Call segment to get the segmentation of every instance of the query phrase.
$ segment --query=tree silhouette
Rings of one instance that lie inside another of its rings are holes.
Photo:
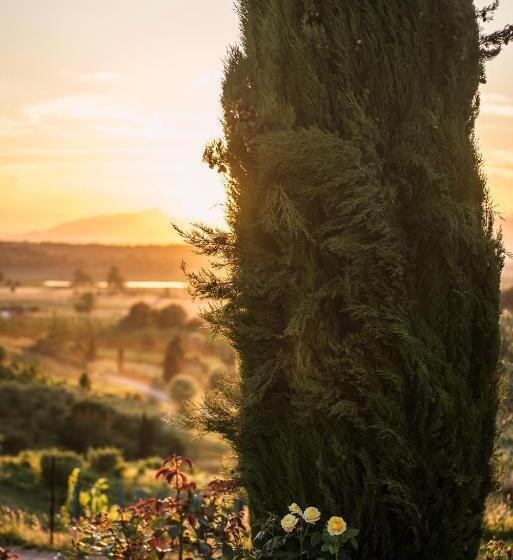
[[[170,381],[176,375],[181,372],[183,366],[184,358],[185,357],[182,342],[180,336],[174,336],[168,344],[166,349],[163,367],[163,378],[166,383]]]

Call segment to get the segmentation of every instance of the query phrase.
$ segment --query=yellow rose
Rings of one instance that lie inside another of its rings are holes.
[[[292,532],[298,522],[298,518],[294,515],[290,514],[288,514],[283,517],[281,521],[281,525],[284,531],[288,533]]]
[[[328,533],[332,536],[337,536],[343,534],[347,529],[347,525],[345,521],[342,517],[333,516],[329,519],[327,523],[327,527]]]
[[[308,507],[304,510],[303,517],[304,519],[307,523],[314,524],[319,520],[321,516],[321,512],[315,507]]]
[[[295,503],[294,503],[289,506],[289,511],[294,514],[299,514],[299,516],[302,512],[301,508]]]

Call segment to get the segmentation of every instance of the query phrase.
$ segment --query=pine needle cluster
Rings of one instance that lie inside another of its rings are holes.
[[[213,261],[213,268],[189,275],[194,293],[210,302],[204,314],[216,329],[230,339],[239,355],[239,380],[227,380],[208,396],[195,422],[228,438],[239,457],[241,481],[248,490],[254,525],[293,501],[320,504],[324,514],[342,513],[361,530],[359,557],[369,560],[468,560],[476,556],[480,538],[484,499],[492,486],[491,457],[494,449],[499,328],[499,285],[504,256],[500,235],[495,235],[494,218],[474,134],[479,105],[478,87],[484,76],[484,65],[513,36],[511,27],[485,36],[478,22],[489,19],[497,5],[476,12],[472,0],[352,1],[330,0],[238,0],[242,44],[229,49],[223,89],[224,138],[208,145],[204,160],[226,177],[228,231],[199,225],[185,237]]]

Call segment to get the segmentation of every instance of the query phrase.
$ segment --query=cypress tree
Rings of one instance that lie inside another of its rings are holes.
[[[221,270],[188,274],[195,294],[216,302],[204,313],[216,329],[230,338],[239,356],[240,380],[227,382],[208,396],[195,421],[226,436],[238,453],[241,481],[248,490],[253,523],[257,528],[268,511],[282,512],[290,502],[319,506],[324,514],[342,513],[352,525],[361,528],[359,558],[386,560],[467,560],[477,555],[485,497],[492,486],[491,462],[495,433],[497,363],[499,348],[499,284],[503,258],[501,239],[494,234],[493,215],[473,132],[479,105],[478,87],[484,76],[484,65],[512,35],[511,28],[484,37],[478,21],[489,17],[495,6],[476,12],[472,0],[382,0],[353,2],[338,0],[239,0],[242,45],[231,48],[226,64],[222,101],[225,138],[208,145],[204,159],[226,177],[228,232],[200,225],[185,236]]]

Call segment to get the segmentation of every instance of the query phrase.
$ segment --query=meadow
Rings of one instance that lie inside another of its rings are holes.
[[[114,290],[90,285],[61,288],[45,287],[43,283],[25,283],[14,291],[7,284],[0,287],[0,491],[0,544],[49,547],[48,516],[50,495],[48,463],[50,457],[57,457],[58,473],[54,488],[59,509],[66,499],[68,480],[74,468],[81,469],[81,486],[90,488],[102,477],[109,489],[105,493],[111,505],[127,504],[143,496],[162,493],[162,484],[155,483],[154,472],[164,456],[172,451],[192,457],[197,465],[196,477],[200,480],[222,474],[231,464],[229,448],[213,435],[196,440],[194,434],[169,425],[164,419],[179,412],[185,400],[199,401],[208,387],[215,383],[220,371],[234,370],[234,355],[230,346],[221,340],[214,340],[202,320],[197,317],[197,308],[183,288],[155,288]],[[60,526],[53,539],[53,549],[69,545],[69,536]],[[84,299],[88,300],[89,308],[82,309]],[[173,352],[167,351],[171,341]]]
[[[231,449],[213,434],[197,440],[196,434],[168,424],[166,419],[180,412],[185,400],[200,402],[206,391],[214,387],[222,372],[234,373],[235,357],[230,345],[221,339],[215,339],[198,315],[199,309],[184,288],[113,289],[90,284],[76,286],[70,283],[27,283],[13,290],[8,284],[0,288],[0,545],[43,550],[68,550],[71,545],[68,516],[70,496],[70,479],[76,471],[80,473],[80,491],[84,505],[96,492],[102,500],[100,510],[125,506],[145,497],[167,495],[166,484],[155,480],[154,474],[162,459],[171,451],[192,457],[195,465],[193,480],[202,486],[211,478],[230,475],[233,459]],[[513,316],[510,310],[509,290],[505,288],[503,300],[503,398],[498,419],[501,437],[497,460],[497,490],[488,497],[485,530],[485,539],[513,539]],[[55,495],[55,526],[51,544],[49,533],[49,511],[52,491]],[[166,373],[166,353],[171,340],[179,356],[170,362],[171,371]],[[57,471],[52,482],[49,468],[51,457],[56,458]],[[177,379],[184,384],[184,398],[173,384]]]

